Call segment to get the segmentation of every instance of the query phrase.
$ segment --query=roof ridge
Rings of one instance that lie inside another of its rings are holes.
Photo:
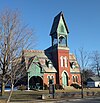
[[[44,50],[24,50],[24,52],[35,52],[40,53],[44,53]]]

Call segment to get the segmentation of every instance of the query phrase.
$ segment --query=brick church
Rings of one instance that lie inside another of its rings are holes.
[[[55,16],[52,27],[50,32],[50,36],[52,41],[51,46],[45,50],[24,50],[23,53],[23,57],[25,61],[26,68],[28,76],[28,89],[35,88],[36,88],[37,84],[38,86],[39,87],[43,89],[46,85],[48,87],[50,83],[54,83],[53,84],[62,86],[64,88],[71,85],[72,84],[79,84],[80,86],[81,82],[80,73],[80,69],[77,61],[74,55],[75,54],[71,54],[70,51],[68,44],[68,36],[69,32],[68,27],[64,18],[64,14],[61,12],[56,16]]]

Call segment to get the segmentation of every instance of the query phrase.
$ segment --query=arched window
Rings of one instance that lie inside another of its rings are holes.
[[[64,66],[67,67],[68,67],[68,60],[66,56],[64,58]]]
[[[54,67],[53,66],[51,62],[48,62],[48,67],[50,68]]]
[[[44,61],[47,63],[44,64],[46,64],[48,68],[52,68],[53,66],[52,62],[48,60]]]
[[[72,77],[73,82],[75,82],[75,76]]]
[[[63,57],[63,67],[65,67],[65,61]]]
[[[78,76],[76,76],[76,81],[78,84]]]
[[[75,69],[75,62],[70,62],[70,67],[73,69]]]
[[[61,56],[60,59],[61,63],[61,67],[63,67],[63,56]]]
[[[62,56],[60,57],[61,63],[61,67],[66,67],[67,69],[68,65],[68,60],[66,56]]]
[[[54,78],[55,77],[51,76],[46,77],[48,78],[48,84],[53,84],[54,82]]]
[[[60,36],[59,39],[59,45],[62,46],[66,46],[66,39],[62,36]]]

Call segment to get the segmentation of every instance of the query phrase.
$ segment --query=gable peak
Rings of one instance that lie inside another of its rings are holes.
[[[51,35],[56,32],[57,32],[57,27],[58,29],[59,22],[61,18],[62,17],[65,27],[67,31],[68,34],[69,32],[67,25],[65,21],[63,12],[61,11],[59,14],[54,17],[53,23],[50,34]]]

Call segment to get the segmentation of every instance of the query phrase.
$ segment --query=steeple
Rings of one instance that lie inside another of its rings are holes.
[[[55,16],[51,30],[50,35],[52,39],[52,46],[57,45],[59,47],[67,47],[68,46],[67,43],[67,38],[69,31],[67,25],[65,21],[63,12],[62,11],[56,16]]]
[[[63,12],[61,11],[58,15],[54,17],[53,25],[52,26],[51,30],[50,35],[52,35],[56,32],[57,32],[58,27],[61,17],[62,17],[65,27],[65,28],[68,34],[69,32],[67,25],[65,21]]]

